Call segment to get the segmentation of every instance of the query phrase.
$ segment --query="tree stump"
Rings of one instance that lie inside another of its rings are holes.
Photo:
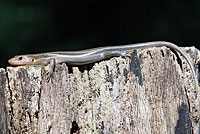
[[[200,113],[199,102],[199,91],[195,89],[194,79],[190,68],[186,61],[180,54],[165,47],[158,47],[141,50],[135,50],[131,53],[131,57],[115,57],[101,61],[97,63],[81,66],[68,66],[65,64],[57,64],[53,75],[49,81],[46,74],[49,66],[44,66],[40,65],[30,66],[8,67],[7,70],[1,69],[0,85],[1,89],[0,96],[0,108],[1,112],[0,117],[0,133],[9,133],[13,134],[22,133],[55,134],[112,134],[122,133],[127,134],[148,134],[175,133],[179,134],[184,133],[199,133],[199,117]],[[182,48],[187,52],[195,66],[197,73],[200,59],[198,50],[193,47],[189,48]]]

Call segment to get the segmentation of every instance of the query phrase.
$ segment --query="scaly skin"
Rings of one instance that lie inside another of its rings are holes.
[[[191,69],[195,80],[195,85],[197,89],[198,87],[198,83],[194,67],[190,59],[184,51],[176,45],[172,43],[168,42],[161,41],[157,41],[155,42],[151,42],[134,44],[118,46],[101,47],[99,48],[90,49],[79,51],[58,52],[54,52],[37,54],[32,54],[22,55],[16,56],[8,61],[11,65],[18,65],[16,66],[23,65],[33,65],[40,64],[45,65],[50,64],[50,69],[49,71],[50,75],[52,74],[55,66],[55,64],[61,63],[65,63],[73,65],[80,65],[87,64],[98,61],[103,60],[103,59],[115,56],[124,56],[129,52],[134,50],[135,49],[142,49],[152,47],[159,47],[164,46],[168,47],[177,51],[185,58]]]

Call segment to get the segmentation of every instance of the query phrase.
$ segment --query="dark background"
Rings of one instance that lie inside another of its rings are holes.
[[[200,26],[200,1],[198,0],[187,1],[179,0],[157,0],[141,1],[135,2],[132,0],[121,1],[117,0],[75,0],[71,1],[51,0],[5,0],[1,0],[0,5],[0,58],[0,67],[4,67],[8,66],[7,60],[15,55],[33,53],[37,53],[53,51],[76,50],[102,46],[126,44],[160,40],[173,42],[179,46],[195,46],[199,49],[200,40],[199,36]]]

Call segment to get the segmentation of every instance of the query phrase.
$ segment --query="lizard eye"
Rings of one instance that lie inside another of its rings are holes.
[[[22,57],[17,58],[20,60],[22,60]]]

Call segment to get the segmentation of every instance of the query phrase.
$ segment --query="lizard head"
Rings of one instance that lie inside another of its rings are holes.
[[[36,64],[37,60],[36,61],[36,56],[24,55],[18,55],[8,60],[8,62],[9,64],[18,66],[21,65],[27,65]]]

